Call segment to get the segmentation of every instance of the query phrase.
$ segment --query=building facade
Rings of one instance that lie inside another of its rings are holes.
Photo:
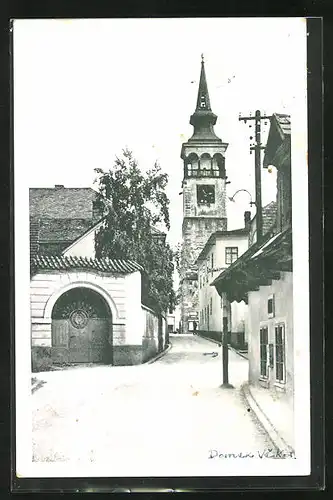
[[[199,333],[207,337],[220,341],[223,327],[223,316],[227,316],[230,333],[230,343],[234,346],[240,348],[245,348],[247,340],[245,333],[247,330],[246,326],[247,318],[247,306],[243,301],[239,303],[236,302],[230,303],[219,295],[215,287],[210,285],[219,274],[242,255],[248,249],[248,227],[230,231],[219,231],[212,234],[206,243],[197,260],[198,270],[199,294]]]
[[[32,370],[37,371],[47,369],[52,365],[87,363],[102,363],[112,365],[127,365],[145,362],[164,349],[168,336],[166,319],[152,310],[143,303],[142,292],[145,274],[141,266],[132,261],[105,259],[97,259],[95,253],[95,237],[103,221],[102,213],[96,211],[97,193],[91,189],[74,189],[58,186],[50,189],[30,189],[30,248],[31,274],[30,289]]]
[[[229,302],[245,300],[248,305],[248,336],[249,382],[252,387],[269,391],[274,401],[278,400],[285,406],[284,415],[275,415],[273,410],[269,417],[289,445],[293,448],[293,443],[294,362],[293,303],[292,240],[291,172],[290,136],[291,132],[290,115],[274,114],[271,119],[270,130],[265,150],[264,167],[274,166],[277,170],[277,192],[275,221],[268,232],[264,235],[261,241],[257,241],[233,264],[215,279],[214,285],[220,295],[227,295]]]
[[[227,230],[226,199],[226,182],[225,155],[228,145],[218,138],[214,132],[217,116],[212,112],[206,79],[204,62],[202,59],[199,87],[196,108],[190,119],[190,123],[194,129],[192,137],[182,145],[181,156],[184,168],[183,183],[183,199],[182,248],[180,272],[181,312],[181,322],[183,334],[193,329],[193,323],[199,321],[198,310],[198,272],[196,259],[212,233]]]

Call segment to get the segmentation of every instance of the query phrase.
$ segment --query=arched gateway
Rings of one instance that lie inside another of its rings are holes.
[[[52,314],[52,358],[55,363],[65,362],[74,363],[112,363],[112,314],[108,305],[103,297],[95,291],[85,287],[77,287],[64,292],[57,300],[53,307]]]

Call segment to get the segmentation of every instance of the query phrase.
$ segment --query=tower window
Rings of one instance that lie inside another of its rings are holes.
[[[197,201],[198,205],[207,205],[214,204],[215,202],[215,186],[213,185],[197,185]]]
[[[185,162],[185,175],[189,176],[187,177],[195,176],[196,172],[198,168],[198,164],[199,160],[198,156],[194,153],[191,153]]]
[[[201,98],[200,107],[204,108],[206,107],[205,96],[201,96]]]

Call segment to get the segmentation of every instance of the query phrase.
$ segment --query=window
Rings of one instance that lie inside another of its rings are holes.
[[[268,376],[268,327],[264,327],[260,329],[260,373],[262,377],[267,378]]]
[[[198,205],[207,205],[214,204],[215,202],[215,186],[213,185],[197,185],[197,201]]]
[[[225,260],[226,264],[231,264],[237,260],[238,258],[238,247],[226,247],[225,252]]]
[[[207,107],[206,106],[205,97],[203,94],[201,97],[200,107],[203,108]]]
[[[199,159],[197,155],[195,153],[191,153],[185,162],[186,171],[186,175],[189,177],[194,176],[198,168],[198,163]]]
[[[209,304],[210,311],[210,315],[212,315],[212,298],[210,298],[210,306]]]
[[[213,275],[214,263],[214,255],[212,252],[211,257],[211,272]]]
[[[267,303],[267,313],[269,318],[275,317],[274,316],[274,297],[273,295],[269,297]]]
[[[275,377],[276,381],[281,382],[285,382],[285,329],[284,324],[280,324],[275,327],[275,371],[276,369]]]

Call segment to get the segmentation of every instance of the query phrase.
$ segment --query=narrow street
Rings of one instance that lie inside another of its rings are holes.
[[[129,461],[164,461],[195,463],[207,462],[210,450],[215,449],[223,453],[257,452],[269,448],[271,444],[248,410],[240,392],[240,386],[247,379],[248,361],[229,350],[230,367],[228,376],[235,389],[221,389],[222,371],[221,348],[215,344],[196,336],[171,335],[172,346],[168,353],[154,363],[129,367],[116,367],[102,366],[82,367],[36,374],[37,378],[47,382],[32,395],[33,415],[33,461],[65,461],[84,463],[125,463],[124,468]],[[213,357],[210,353],[217,352],[219,356]]]

